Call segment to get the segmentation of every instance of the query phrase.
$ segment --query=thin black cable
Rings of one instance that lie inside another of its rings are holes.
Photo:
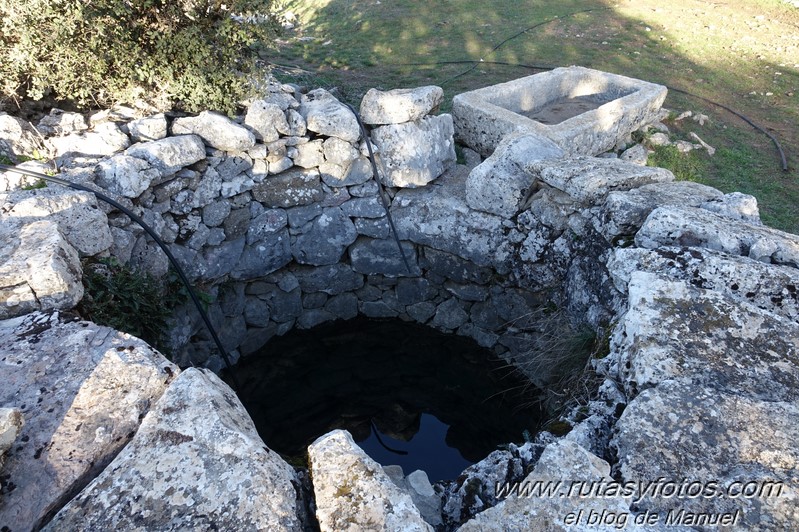
[[[370,425],[373,432],[379,444],[386,450],[392,453],[400,455],[406,455],[410,454],[407,451],[395,449],[385,444],[381,438],[378,430],[373,420],[370,419]]]
[[[394,222],[390,212],[389,203],[379,178],[378,170],[371,144],[371,139],[362,121],[358,112],[350,104],[343,102],[346,107],[348,107],[355,116],[366,144],[373,173],[374,178],[377,185],[379,194],[392,234],[397,245],[401,256],[409,274],[413,274],[413,271],[407,258],[398,236]]]
[[[0,170],[10,171],[62,185],[73,189],[92,193],[99,199],[111,205],[124,213],[145,230],[154,240],[166,255],[172,265],[175,269],[181,281],[186,288],[203,321],[217,346],[231,376],[236,392],[241,389],[228,354],[217,334],[182,268],[168,248],[155,231],[138,216],[115,200],[98,191],[77,183],[60,178],[43,174],[37,172],[6,165],[0,163]]]

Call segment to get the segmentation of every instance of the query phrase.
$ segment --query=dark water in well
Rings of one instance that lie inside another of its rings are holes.
[[[536,390],[521,380],[512,370],[470,339],[441,333],[425,327],[396,320],[373,320],[359,318],[349,321],[326,324],[309,331],[295,331],[271,341],[258,353],[253,354],[238,365],[237,374],[243,388],[239,394],[266,444],[298,465],[302,463],[308,444],[336,427],[346,429],[369,455],[384,465],[399,464],[407,474],[417,469],[425,470],[432,481],[456,478],[465,467],[483,458],[500,444],[523,441],[523,431],[536,432],[540,414]],[[387,451],[374,434],[376,430],[385,446],[408,454],[399,454]]]

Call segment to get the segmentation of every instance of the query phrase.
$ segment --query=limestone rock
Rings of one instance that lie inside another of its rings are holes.
[[[0,203],[4,212],[2,216],[3,220],[27,222],[46,218],[56,223],[67,242],[83,256],[93,256],[110,248],[113,242],[108,226],[108,218],[98,206],[98,201],[94,194],[55,187],[46,188],[27,191],[17,191],[0,198]]]
[[[205,158],[205,147],[200,137],[196,135],[181,135],[174,137],[169,137],[159,140],[134,144],[125,151],[126,155],[147,161],[152,167],[157,169],[164,177],[173,174],[182,168],[197,162]]]
[[[167,137],[167,120],[163,113],[158,114],[130,121],[127,125],[130,136],[135,142],[142,142],[159,140]]]
[[[356,272],[346,264],[338,263],[313,268],[301,267],[294,270],[297,282],[305,293],[321,292],[333,296],[356,290],[364,286],[364,276]]]
[[[395,240],[391,239],[380,240],[361,237],[351,246],[348,251],[352,268],[357,272],[368,275],[379,274],[391,277],[398,276],[412,276],[418,274],[417,256],[415,247],[407,242],[401,242],[404,255],[408,262],[408,267],[405,263]],[[409,266],[412,271],[407,271]]]
[[[252,192],[254,198],[269,208],[285,208],[308,205],[321,200],[323,196],[319,174],[317,171],[305,171],[298,169],[293,169],[268,178],[261,183],[253,187]]]
[[[536,177],[550,186],[567,193],[579,202],[588,205],[600,203],[611,192],[617,190],[628,190],[652,183],[673,181],[675,176],[669,171],[661,168],[645,167],[616,159],[606,159],[582,156],[573,158],[547,160],[529,163],[527,169]]]
[[[459,256],[481,266],[492,265],[500,271],[506,271],[505,263],[511,258],[511,250],[505,237],[501,218],[493,215],[474,211],[466,204],[464,188],[465,175],[452,174],[442,177],[438,182],[441,186],[402,190],[395,197],[391,210],[399,236],[402,240],[408,240]]]
[[[286,228],[274,232],[262,234],[258,242],[244,248],[239,259],[232,264],[233,268],[231,274],[234,279],[250,279],[262,276],[272,272],[286,265],[291,259],[290,237]]]
[[[129,198],[136,198],[149,188],[151,183],[161,177],[161,173],[156,168],[151,168],[149,163],[142,159],[123,154],[118,154],[103,160],[98,165],[96,171],[97,175],[96,184],[116,194]]]
[[[538,160],[561,157],[566,153],[550,140],[533,134],[510,134],[502,140],[493,154],[471,171],[466,183],[466,199],[469,206],[474,209],[509,218],[518,212],[527,198],[535,179],[533,175],[526,170],[527,163]]]
[[[57,514],[46,530],[102,529],[153,530],[175,529],[264,530],[286,531],[302,529],[297,513],[295,484],[297,480],[291,467],[264,445],[247,413],[232,390],[211,372],[190,368],[178,376],[144,419],[135,436],[106,469]]]
[[[334,188],[339,187],[359,185],[366,183],[373,175],[373,170],[370,161],[366,158],[360,157],[347,163],[341,164],[325,162],[319,166],[321,177],[325,184]]]
[[[756,225],[761,225],[757,200],[754,196],[737,192],[733,192],[717,198],[713,198],[706,201],[699,205],[702,208],[732,218]]]
[[[315,219],[311,228],[297,237],[296,241],[291,246],[292,254],[297,262],[301,264],[320,265],[334,264],[340,260],[346,248],[356,240],[357,233],[353,224],[339,207],[323,209],[322,215]]]
[[[628,519],[626,525],[632,525],[632,518],[625,500],[620,497],[582,497],[575,495],[570,496],[565,486],[558,494],[550,497],[542,496],[526,496],[520,493],[506,494],[506,499],[495,506],[479,514],[458,529],[463,532],[522,532],[530,530],[554,531],[589,530],[611,531],[620,529],[614,524],[588,525],[589,512],[621,514]],[[565,481],[564,486],[576,481],[612,483],[609,464],[590,453],[575,443],[567,441],[558,441],[547,446],[533,470],[521,485],[552,481]],[[581,522],[570,525],[565,524],[565,516],[583,510]]]
[[[768,263],[786,265],[799,269],[799,236],[763,226],[746,223],[697,208],[673,206],[656,208],[649,216],[635,238],[636,246],[652,249],[665,245],[690,246],[717,250],[736,255],[748,256],[753,259]]]
[[[283,110],[277,105],[264,100],[255,100],[249,107],[245,116],[244,123],[256,132],[256,137],[261,139],[265,144],[279,140],[280,133],[286,134],[290,134],[290,128]]]
[[[796,422],[799,409],[795,400],[790,402],[763,400],[724,392],[685,381],[667,381],[642,393],[628,405],[618,422],[612,445],[618,460],[619,482],[651,482],[660,478],[672,480],[679,486],[684,481],[699,482],[713,490],[709,497],[643,497],[635,503],[639,511],[649,510],[659,513],[663,522],[669,513],[737,513],[735,530],[790,530],[799,520],[799,476],[797,472],[799,453],[794,443],[799,436],[799,426]],[[729,487],[735,496],[719,496]],[[748,486],[750,496],[741,496],[743,486]]]
[[[109,156],[130,146],[130,139],[116,124],[109,122],[97,125],[92,131],[81,133],[75,133],[62,137],[50,137],[47,142],[53,148],[54,154],[58,157],[75,155],[100,157]]]
[[[353,531],[369,530],[414,531],[433,531],[432,527],[422,519],[410,496],[395,485],[379,465],[370,458],[356,445],[348,432],[341,430],[336,430],[318,439],[308,448],[309,460],[317,506],[316,514],[322,531]]]
[[[360,115],[364,123],[372,125],[398,124],[418,120],[430,113],[439,106],[443,98],[443,89],[436,86],[424,86],[410,89],[395,89],[387,91],[382,91],[372,88],[363,97],[360,108]]]
[[[2,460],[2,456],[10,449],[20,432],[24,424],[24,420],[20,411],[18,408],[5,408],[0,408],[0,460]]]
[[[12,170],[7,171],[0,171],[0,192],[4,192],[27,188],[34,188],[41,182],[39,178],[22,174]],[[50,166],[39,161],[31,160],[15,165],[15,168],[22,170],[22,169],[45,174],[51,169]]]
[[[62,236],[54,222],[45,220],[24,224],[0,223],[0,308],[0,320],[28,313],[35,310],[72,309],[83,297],[82,271],[78,254]]]
[[[361,134],[359,125],[353,112],[328,92],[323,89],[316,89],[303,96],[299,112],[305,120],[308,130],[329,137],[336,137],[351,142],[357,141]]]
[[[255,136],[250,130],[234,122],[224,115],[208,111],[204,111],[195,117],[187,117],[175,119],[172,126],[172,134],[177,135],[193,134],[200,137],[208,145],[223,151],[245,151],[253,147],[256,141]]]
[[[384,166],[386,175],[381,174],[381,180],[386,186],[405,187],[421,187],[438,177],[455,164],[456,158],[454,147],[452,116],[447,114],[431,117],[426,117],[418,121],[395,125],[380,126],[372,131],[371,136],[378,149],[378,154]]]
[[[765,264],[751,259],[705,249],[662,246],[654,250],[635,248],[616,248],[606,264],[618,291],[626,296],[627,286],[634,271],[643,271],[667,276],[672,280],[685,281],[698,288],[707,289],[721,293],[735,301],[749,303],[757,307],[799,323],[799,270],[791,267]]]
[[[635,145],[625,150],[619,157],[621,160],[630,162],[642,166],[646,166],[649,154],[647,148],[641,144],[635,144]]]
[[[34,155],[34,151],[41,148],[42,144],[38,133],[32,125],[28,122],[19,118],[4,113],[0,113],[0,153],[16,161],[18,156],[23,156],[30,157]]]
[[[629,397],[665,381],[680,381],[767,401],[796,401],[799,397],[799,324],[744,302],[736,302],[717,292],[692,287],[684,282],[670,281],[651,273],[634,272],[631,276],[628,289],[630,306],[614,332],[611,349],[619,354],[620,372]]]
[[[45,136],[62,136],[80,132],[89,129],[85,118],[82,114],[71,112],[67,112],[56,108],[52,108],[49,113],[40,120],[35,128]]]
[[[628,191],[615,191],[608,194],[599,216],[601,223],[600,230],[605,238],[611,241],[614,237],[622,235],[634,235],[643,224],[647,216],[657,207],[669,205],[698,207],[707,202],[711,202],[723,196],[721,192],[711,187],[697,183],[686,181],[669,182],[648,184]]]
[[[20,409],[26,421],[18,441],[7,456],[3,472],[14,486],[13,490],[7,489],[0,500],[0,526],[15,530],[27,530],[41,525],[104,468],[135,434],[143,417],[158,399],[179,369],[139,339],[95,324],[62,319],[57,313],[35,313],[22,318],[0,323],[0,348],[4,365],[0,404]]]

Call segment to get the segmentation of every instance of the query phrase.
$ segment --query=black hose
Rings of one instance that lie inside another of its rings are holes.
[[[163,251],[176,271],[181,281],[186,288],[203,321],[217,346],[231,376],[236,392],[241,389],[228,354],[217,334],[182,268],[168,248],[155,231],[138,216],[115,200],[98,191],[83,185],[60,178],[21,168],[0,164],[0,170],[10,171],[51,182],[77,190],[92,193],[99,199],[111,205],[125,214],[144,229]]]
[[[379,444],[386,450],[392,453],[400,455],[406,455],[410,454],[407,451],[395,449],[390,447],[383,442],[380,436],[379,431],[376,426],[373,420],[370,419],[370,425],[373,432]]]
[[[378,187],[379,194],[392,234],[397,245],[401,256],[409,274],[413,274],[413,271],[407,258],[398,236],[394,222],[390,212],[389,203],[384,189],[381,183],[375,158],[371,145],[371,140],[358,112],[350,104],[343,102],[355,116],[366,144],[375,181]]]

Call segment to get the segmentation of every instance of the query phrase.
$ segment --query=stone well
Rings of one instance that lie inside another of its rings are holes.
[[[490,155],[496,148],[503,137],[514,132],[530,133],[552,140],[570,156],[581,155],[597,155],[611,149],[620,141],[643,125],[656,121],[658,112],[666,96],[667,88],[652,83],[573,65],[460,94],[454,97],[452,111],[456,126],[456,138],[485,156]]]

